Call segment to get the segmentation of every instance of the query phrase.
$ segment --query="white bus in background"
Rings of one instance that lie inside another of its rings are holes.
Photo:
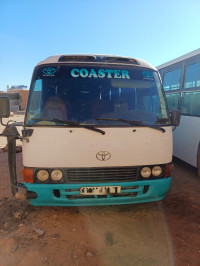
[[[174,156],[190,164],[195,167],[197,167],[200,175],[200,149],[199,145],[200,141],[200,48],[194,51],[161,65],[157,67],[161,75],[163,81],[163,85],[167,100],[169,109],[171,111],[178,108],[181,112],[181,121],[179,127],[175,130],[173,135],[174,139],[174,150],[173,152]]]
[[[34,69],[21,139],[23,144],[24,184],[27,190],[26,195],[33,205],[46,205],[69,206],[126,204],[155,201],[163,199],[169,190],[171,182],[170,172],[172,164],[172,125],[177,125],[176,112],[172,113],[172,120],[170,120],[164,94],[158,72],[153,66],[142,60],[124,57],[100,55],[63,55],[50,57],[38,64]],[[19,136],[10,123],[2,135],[7,136],[10,144],[10,152],[9,161],[13,194],[17,195],[16,187],[15,164],[13,159],[14,143],[11,139]],[[7,100],[0,97],[0,117],[7,117],[9,113]]]

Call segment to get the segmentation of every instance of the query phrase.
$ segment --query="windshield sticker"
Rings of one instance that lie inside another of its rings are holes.
[[[126,70],[121,70],[103,69],[99,69],[95,71],[95,69],[88,69],[84,68],[78,69],[79,68],[75,68],[71,70],[71,76],[75,78],[81,77],[82,78],[100,78],[125,79],[130,79],[129,72]]]
[[[143,71],[142,74],[144,79],[153,80],[154,80],[153,72],[149,71]]]
[[[56,74],[56,69],[52,67],[47,67],[42,70],[43,74],[43,76],[49,76],[47,77],[51,76],[54,76],[55,72]]]

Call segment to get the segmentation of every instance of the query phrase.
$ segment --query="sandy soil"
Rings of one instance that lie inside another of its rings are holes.
[[[16,201],[11,197],[9,178],[7,166],[7,152],[0,153],[0,266],[15,265],[21,266],[50,265],[78,265],[105,266],[109,265],[163,266],[167,265],[190,266],[198,266],[200,261],[200,180],[195,169],[179,161],[175,161],[172,187],[166,199],[160,202],[133,205],[92,207],[33,207],[26,201]],[[21,154],[17,154],[17,175],[21,178],[22,161]]]

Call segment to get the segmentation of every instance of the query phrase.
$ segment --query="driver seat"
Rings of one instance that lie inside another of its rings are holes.
[[[52,119],[67,120],[67,112],[66,107],[64,102],[61,98],[57,96],[53,96],[48,99],[45,104],[44,113],[45,118]]]

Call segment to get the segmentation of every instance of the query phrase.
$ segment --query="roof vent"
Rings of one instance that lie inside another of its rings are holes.
[[[74,55],[67,56],[69,55],[64,55],[60,57],[58,61],[59,62],[74,61],[84,62],[89,61],[96,61],[96,57],[94,56],[82,56],[76,55],[72,56]]]
[[[123,57],[106,57],[105,60],[106,62],[115,63],[119,62],[120,63],[132,64],[139,65],[139,63],[136,59]]]

